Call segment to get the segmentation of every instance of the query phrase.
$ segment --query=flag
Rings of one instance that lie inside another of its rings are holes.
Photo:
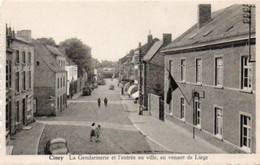
[[[169,79],[167,97],[166,103],[169,104],[170,104],[170,103],[172,99],[172,92],[179,87],[178,86],[178,85],[171,75],[169,71],[169,78],[167,79]]]

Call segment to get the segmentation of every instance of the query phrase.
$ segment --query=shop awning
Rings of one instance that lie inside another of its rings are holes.
[[[130,95],[131,95],[137,91],[138,89],[137,85],[131,85],[128,90],[127,92],[129,96]]]
[[[135,99],[138,98],[139,98],[139,91],[137,91],[130,96]]]
[[[129,91],[128,90],[130,86],[130,82],[129,82],[125,84],[124,89],[125,91]]]

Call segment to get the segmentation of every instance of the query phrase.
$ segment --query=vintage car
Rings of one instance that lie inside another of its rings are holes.
[[[48,140],[47,142],[44,150],[44,154],[47,155],[65,155],[69,153],[69,149],[67,143],[67,141],[63,138],[54,138],[56,139]]]
[[[110,85],[109,89],[112,90],[114,90],[114,85]]]
[[[92,90],[91,87],[87,86],[83,87],[83,93],[81,94],[85,95],[89,96],[87,95],[91,95]]]

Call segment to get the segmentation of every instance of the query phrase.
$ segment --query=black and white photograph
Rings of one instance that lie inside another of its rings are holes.
[[[214,160],[216,156],[225,156],[217,160],[215,164],[232,164],[231,160],[251,164],[259,163],[257,156],[257,125],[257,102],[256,91],[257,81],[256,77],[259,63],[257,63],[256,33],[257,1],[133,1],[51,0],[47,1],[39,0],[35,1],[27,0],[20,1],[12,0],[3,0],[0,7],[1,23],[1,76],[1,145],[4,156],[10,159],[20,156],[31,156],[56,163],[63,161],[69,163],[76,159],[82,163],[110,160],[119,161],[130,161],[134,164],[146,161],[159,161],[155,164],[199,164]]]

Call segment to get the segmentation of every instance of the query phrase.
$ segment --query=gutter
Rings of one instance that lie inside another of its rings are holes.
[[[184,51],[195,50],[201,48],[205,48],[203,49],[210,47],[218,45],[229,44],[231,44],[239,42],[248,42],[248,36],[244,36],[246,37],[237,38],[224,41],[219,41],[208,43],[204,43],[203,45],[203,43],[199,45],[191,46],[193,45],[189,46],[185,46],[176,48],[172,48],[160,51],[162,52],[160,53],[166,53],[163,55],[167,55],[167,53],[172,53],[176,51]],[[252,39],[251,37],[252,42],[255,42],[255,35],[253,35]]]

